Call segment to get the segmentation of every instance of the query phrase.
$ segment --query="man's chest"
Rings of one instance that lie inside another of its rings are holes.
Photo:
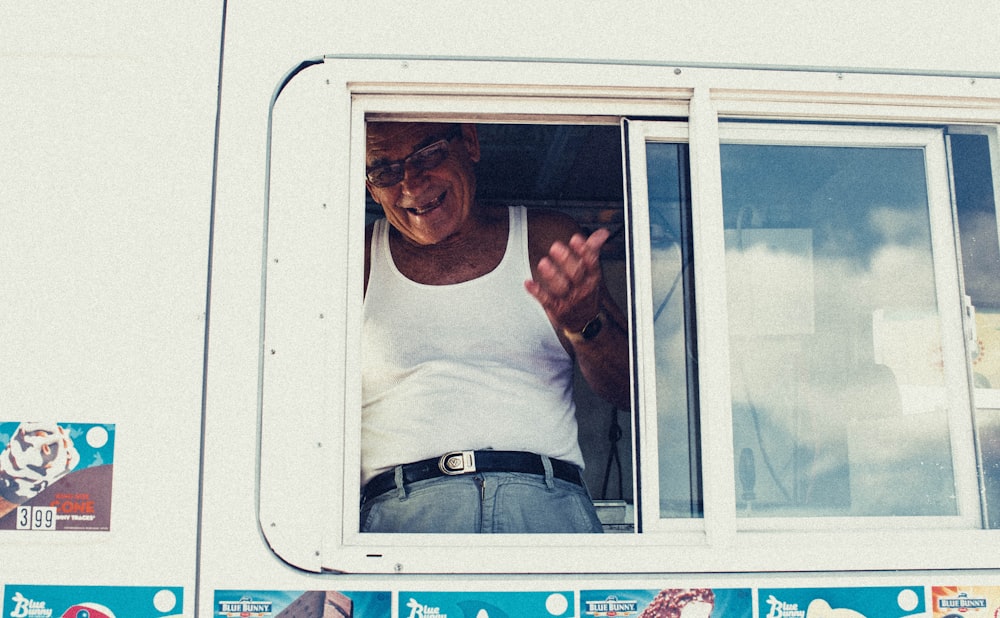
[[[392,255],[396,268],[407,278],[414,282],[426,285],[450,285],[474,280],[494,271],[503,261],[506,249],[506,243],[502,242],[487,241],[480,244],[449,250],[436,249],[412,250],[393,248]]]

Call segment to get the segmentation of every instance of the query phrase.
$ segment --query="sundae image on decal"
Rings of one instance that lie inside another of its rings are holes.
[[[24,423],[19,426],[0,455],[0,517],[4,516],[21,504],[36,496],[76,467],[80,460],[72,439],[59,424]]]
[[[713,589],[703,588],[696,589],[666,589],[657,594],[642,613],[639,618],[709,618],[712,614],[715,603],[715,595]]]
[[[581,591],[579,617],[585,618],[750,618],[754,615],[751,590],[747,588],[676,588],[655,589],[601,589]]]
[[[0,530],[29,530],[34,531],[79,530],[97,531],[110,529],[111,495],[115,430],[114,424],[18,422],[0,422]]]

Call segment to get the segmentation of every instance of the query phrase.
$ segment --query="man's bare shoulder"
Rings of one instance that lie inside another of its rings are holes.
[[[529,255],[533,273],[540,259],[549,253],[554,242],[568,243],[571,236],[581,230],[574,219],[567,214],[557,211],[545,209],[529,209],[527,218]]]
[[[528,209],[528,222],[529,242],[533,247],[540,243],[546,252],[553,242],[558,241],[567,242],[573,235],[581,230],[573,218],[566,214],[558,211],[545,209]]]

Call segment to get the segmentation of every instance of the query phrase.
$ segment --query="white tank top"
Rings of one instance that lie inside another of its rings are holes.
[[[524,290],[523,281],[531,278],[525,208],[511,208],[507,248],[498,267],[478,278],[452,285],[424,285],[408,279],[395,267],[389,247],[389,226],[384,219],[376,222],[372,237],[369,280],[365,299],[362,339],[363,376],[362,447],[362,484],[393,466],[435,457],[454,450],[490,449],[524,451],[547,455],[583,466],[572,395],[573,365],[539,303]]]

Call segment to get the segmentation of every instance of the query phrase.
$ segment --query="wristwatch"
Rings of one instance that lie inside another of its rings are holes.
[[[602,330],[606,316],[603,310],[602,310],[584,326],[582,330],[578,331],[571,331],[567,329],[563,329],[564,335],[573,343],[577,343],[586,341],[590,341],[597,337]]]

